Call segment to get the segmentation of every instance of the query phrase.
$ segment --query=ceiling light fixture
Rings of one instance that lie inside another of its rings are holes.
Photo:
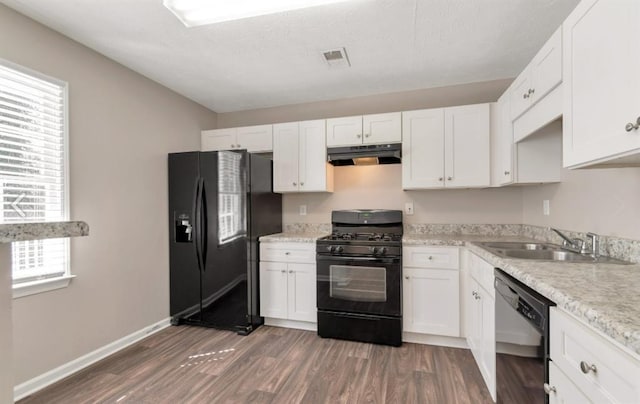
[[[191,27],[264,15],[343,2],[349,0],[163,0],[163,5],[167,8],[187,27]]]

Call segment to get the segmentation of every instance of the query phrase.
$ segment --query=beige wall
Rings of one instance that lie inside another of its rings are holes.
[[[406,202],[413,202],[415,215],[404,217],[406,223],[522,223],[521,188],[459,190],[401,191],[401,165],[392,165],[336,167],[334,171],[335,190],[333,194],[323,193],[285,195],[283,202],[283,223],[329,223],[331,210],[338,209],[367,208],[396,209],[403,210]],[[299,205],[307,205],[307,216],[299,216]]]
[[[13,398],[13,372],[12,349],[12,310],[11,273],[11,244],[0,244],[0,324],[3,324],[0,328],[0,403],[9,403]]]
[[[485,82],[419,90],[343,99],[339,100],[325,101],[227,113],[218,114],[218,127],[223,128],[258,124],[277,123],[354,115],[379,113],[427,108],[432,108],[488,102],[495,102],[510,84],[512,79]]]
[[[402,191],[400,165],[361,167],[336,167],[334,172],[335,188],[334,193],[294,194],[283,195],[283,223],[330,223],[330,212],[335,209],[364,208],[404,209],[404,203],[413,200],[415,215],[405,217],[406,223],[520,223],[522,219],[521,188],[473,190]],[[218,114],[218,127],[228,127],[353,115],[470,104],[496,101],[512,80],[498,80],[486,82],[338,100],[295,105],[240,112]],[[299,205],[307,205],[307,216],[299,216]]]
[[[216,126],[216,114],[92,51],[0,5],[0,57],[69,82],[70,96],[70,133],[71,219],[84,220],[90,225],[90,236],[72,240],[72,272],[77,276],[68,288],[14,300],[14,339],[15,383],[21,383],[169,316],[168,269],[167,183],[167,153],[199,149],[200,130]]]
[[[523,188],[523,217],[524,223],[543,226],[553,226],[558,228],[583,232],[591,231],[599,234],[616,236],[625,238],[640,239],[640,168],[613,168],[611,169],[574,170],[564,170],[561,183]],[[543,216],[542,204],[544,199],[550,200],[550,216]]]

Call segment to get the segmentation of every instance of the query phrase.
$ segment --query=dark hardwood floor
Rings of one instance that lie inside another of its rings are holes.
[[[320,338],[313,332],[263,326],[245,338],[231,332],[195,327],[181,326],[168,328],[80,372],[20,401],[21,404],[42,403],[341,403],[492,403],[491,399],[469,350],[406,343],[399,348]]]

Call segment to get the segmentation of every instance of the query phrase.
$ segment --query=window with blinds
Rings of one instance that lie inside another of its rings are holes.
[[[242,155],[234,152],[225,152],[223,151],[218,153],[218,236],[220,244],[227,243],[246,234],[246,228],[245,205],[246,201],[244,173],[242,169]]]
[[[68,219],[66,162],[67,124],[67,84],[0,60],[0,195],[2,202],[0,209],[0,223],[59,221]],[[12,244],[13,264],[12,274],[14,284],[61,276],[68,274],[69,251],[68,238],[17,242]]]

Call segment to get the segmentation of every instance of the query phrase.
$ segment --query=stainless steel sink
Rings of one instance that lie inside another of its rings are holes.
[[[559,245],[548,243],[499,242],[484,242],[478,244],[494,254],[507,258],[511,258],[528,260],[581,263],[606,263],[626,265],[633,263],[605,256],[600,256],[596,258],[588,254],[582,254],[562,249]]]
[[[497,249],[520,250],[547,250],[551,248],[556,249],[561,247],[553,244],[541,243],[510,242],[483,242],[485,243],[478,243],[490,249]]]

